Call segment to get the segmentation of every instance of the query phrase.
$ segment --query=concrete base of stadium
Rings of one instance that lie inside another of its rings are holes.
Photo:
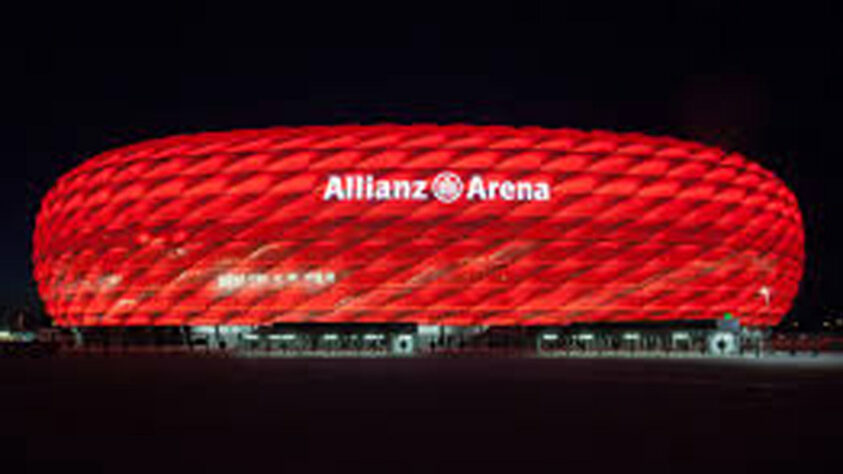
[[[612,355],[639,356],[676,354],[712,356],[761,355],[773,350],[769,329],[751,328],[714,321],[672,322],[641,324],[577,324],[566,326],[534,326],[512,327],[480,326],[446,326],[403,324],[279,324],[268,326],[118,327],[53,328],[40,332],[38,339],[69,351],[140,352],[214,352],[243,355],[332,356],[491,355],[586,356]]]

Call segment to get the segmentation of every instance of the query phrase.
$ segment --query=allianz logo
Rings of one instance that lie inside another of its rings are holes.
[[[518,180],[488,180],[477,174],[471,176],[466,185],[460,176],[450,171],[442,171],[430,180],[422,179],[380,179],[371,174],[333,174],[328,176],[328,181],[322,196],[324,201],[391,201],[395,200],[416,201],[427,201],[432,197],[447,205],[463,198],[469,201],[549,201],[551,196],[551,187],[546,181]]]

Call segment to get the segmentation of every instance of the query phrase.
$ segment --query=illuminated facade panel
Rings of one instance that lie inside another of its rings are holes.
[[[651,320],[717,319],[728,311],[750,325],[775,325],[790,308],[803,270],[803,227],[796,199],[777,177],[739,155],[692,142],[630,134],[489,126],[375,125],[299,127],[198,134],[152,140],[106,152],[69,171],[46,195],[37,218],[33,256],[38,289],[49,313],[59,325],[158,325],[267,324],[281,322],[410,322],[447,325],[534,325]]]

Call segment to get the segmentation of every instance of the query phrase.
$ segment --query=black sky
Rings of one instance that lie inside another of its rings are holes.
[[[269,10],[240,3],[179,3],[27,4],[7,12],[2,44],[4,108],[2,127],[4,169],[0,304],[29,306],[36,301],[30,261],[32,229],[40,200],[57,177],[96,153],[135,141],[177,133],[279,125],[390,122],[487,123],[633,131],[677,136],[740,151],[778,174],[798,196],[806,224],[807,268],[794,316],[807,322],[826,311],[843,308],[840,268],[843,261],[843,223],[838,195],[843,189],[839,152],[843,98],[839,91],[843,43],[841,19],[830,4],[771,2],[734,6],[732,2],[623,2],[521,2],[466,5],[404,2],[365,6],[359,3],[279,2]]]

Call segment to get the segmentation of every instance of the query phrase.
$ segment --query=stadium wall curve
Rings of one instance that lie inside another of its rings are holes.
[[[804,267],[803,223],[795,196],[773,174],[739,154],[696,143],[665,137],[558,129],[455,125],[349,125],[292,127],[204,133],[155,139],[101,153],[66,173],[45,196],[36,220],[33,260],[38,289],[47,311],[58,326],[265,326],[283,323],[380,323],[450,326],[539,326],[576,324],[716,320],[733,313],[745,325],[763,327],[777,324],[791,307]]]

